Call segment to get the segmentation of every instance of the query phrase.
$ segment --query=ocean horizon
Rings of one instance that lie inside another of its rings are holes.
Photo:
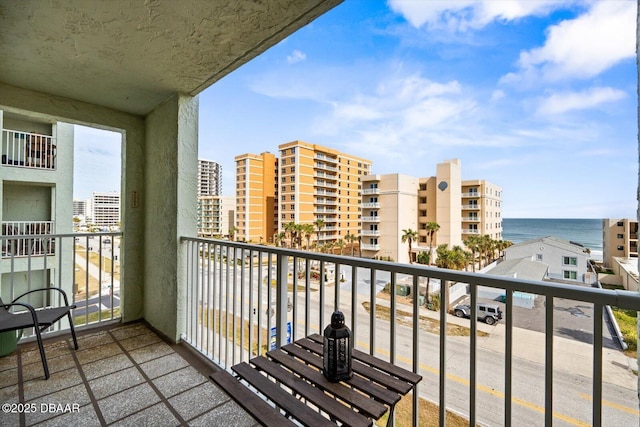
[[[510,241],[514,244],[549,236],[553,236],[565,240],[579,244],[587,248],[591,251],[591,258],[597,260],[602,260],[603,256],[602,237],[603,236],[602,219],[597,219],[577,218],[573,219],[563,218],[503,218],[503,235],[502,239]]]

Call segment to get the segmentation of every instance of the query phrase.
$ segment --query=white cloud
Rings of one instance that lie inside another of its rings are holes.
[[[571,92],[555,93],[545,98],[540,104],[537,110],[537,114],[547,115],[560,114],[574,110],[582,110],[596,107],[604,103],[617,101],[626,97],[626,93],[620,90],[609,87],[596,87],[580,92]]]
[[[505,97],[505,92],[502,90],[494,90],[491,96],[491,101],[496,101],[501,99]]]
[[[599,74],[621,61],[635,57],[636,1],[601,1],[594,4],[591,10],[575,19],[567,20],[549,28],[544,46],[522,52],[518,62],[519,72],[510,73],[503,77],[502,81],[508,83],[526,84],[543,79],[547,81],[555,81],[571,78],[589,78]]]
[[[298,62],[303,61],[306,59],[306,54],[298,50],[294,50],[291,54],[287,56],[287,61],[289,64],[293,64]]]
[[[389,0],[389,5],[393,11],[403,16],[412,26],[419,28],[426,24],[429,28],[448,29],[452,31],[464,31],[468,29],[479,29],[495,21],[511,21],[531,15],[542,16],[559,7],[574,3],[580,3],[584,4],[584,0],[513,0],[507,1],[485,0],[431,0],[427,1],[405,0]]]

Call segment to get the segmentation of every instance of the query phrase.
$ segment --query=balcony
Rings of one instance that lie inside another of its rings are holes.
[[[337,163],[337,158],[328,156],[320,153],[316,153],[315,158],[326,162]]]
[[[316,168],[329,171],[336,171],[338,170],[337,167],[327,165],[323,163],[317,162],[316,162],[314,166]],[[319,176],[321,175],[316,175]]]
[[[480,230],[478,229],[462,229],[462,234],[480,234]]]
[[[378,216],[365,216],[361,217],[361,222],[380,222],[380,217]]]
[[[366,203],[362,203],[362,207],[365,208],[380,208],[380,203],[378,202],[364,202]]]
[[[362,230],[361,233],[362,236],[380,236],[380,230]]]
[[[363,189],[362,192],[363,195],[373,195],[380,194],[380,192],[378,188],[366,188],[368,189]]]
[[[168,345],[143,323],[115,326],[119,314],[112,309],[93,325],[107,325],[107,329],[84,330],[74,359],[65,338],[53,337],[46,344],[53,376],[49,381],[41,381],[38,355],[32,343],[21,344],[17,353],[0,360],[3,378],[21,387],[5,387],[5,401],[40,405],[65,388],[65,402],[79,403],[81,411],[67,414],[40,413],[27,415],[25,425],[32,425],[47,418],[64,419],[71,425],[99,414],[107,421],[129,422],[152,423],[159,413],[190,423],[219,414],[221,404],[233,420],[247,420],[247,414],[203,376],[215,369],[204,365],[200,358],[189,357],[188,349],[193,349],[219,368],[226,369],[269,349],[322,330],[335,308],[345,313],[358,349],[423,375],[428,386],[420,384],[404,406],[414,425],[423,425],[425,415],[419,411],[425,401],[433,401],[442,420],[449,408],[469,419],[469,424],[508,424],[522,418],[533,426],[570,420],[572,424],[600,424],[600,419],[613,415],[624,425],[631,425],[639,418],[634,403],[637,377],[619,366],[624,360],[611,339],[603,335],[607,304],[638,310],[640,297],[637,293],[513,279],[487,275],[206,239],[182,238],[182,249],[186,255],[181,324],[182,345]],[[459,319],[443,311],[431,311],[418,304],[418,300],[381,292],[385,283],[406,286],[424,291],[427,281],[444,306],[459,288],[469,289],[471,301],[480,301],[480,286],[497,290],[505,294],[505,320],[491,327],[475,319]],[[543,299],[541,332],[522,331],[517,325],[520,317],[528,315],[513,304],[522,291]],[[564,330],[560,308],[566,299],[593,313],[583,320],[592,324],[592,336],[575,335]],[[62,262],[83,265],[90,236],[83,235]],[[467,332],[464,336],[449,336],[445,323]],[[361,244],[362,251],[379,250],[379,244]],[[113,295],[97,294],[101,299],[112,297],[127,289],[117,288]],[[88,310],[79,315],[76,308],[75,318],[82,324]],[[97,403],[92,405],[86,390],[91,390]],[[311,277],[313,268],[328,274]],[[74,237],[55,234],[57,240]],[[525,382],[525,388],[516,385],[516,380]],[[424,330],[426,322],[437,326]],[[76,303],[89,299],[77,296]]]
[[[468,192],[466,193],[462,193],[461,197],[466,198],[472,197],[476,198],[480,197],[480,194],[477,192]]]
[[[463,217],[460,219],[464,222],[480,222],[480,218],[476,216],[472,217]]]
[[[3,129],[2,131],[1,164],[7,166],[35,169],[56,170],[56,139],[51,136],[42,134]]]
[[[462,209],[465,210],[478,210],[480,209],[480,205],[476,204],[471,204],[467,205],[462,205]]]
[[[55,252],[55,240],[50,237],[54,228],[54,221],[2,221],[2,236],[13,236],[15,237],[2,240],[1,253],[2,258],[23,257],[31,257],[47,255],[53,255]]]
[[[379,251],[380,249],[380,245],[378,244],[366,244],[362,243],[361,246],[361,248],[364,252],[364,250],[375,251]]]

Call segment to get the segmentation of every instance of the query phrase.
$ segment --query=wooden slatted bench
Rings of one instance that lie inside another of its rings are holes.
[[[354,375],[351,379],[338,383],[329,382],[322,373],[322,336],[315,334],[266,354],[236,365],[231,368],[236,377],[224,371],[213,374],[211,378],[262,425],[294,425],[288,417],[305,426],[332,426],[338,423],[358,427],[370,426],[389,410],[389,423],[392,419],[395,406],[401,397],[413,390],[422,377],[417,374],[357,350],[353,352],[353,365]],[[262,394],[270,403],[251,390],[248,385]]]

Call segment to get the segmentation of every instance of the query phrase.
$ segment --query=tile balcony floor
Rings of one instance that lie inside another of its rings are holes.
[[[20,345],[17,351],[0,359],[0,404],[24,402],[36,412],[19,414],[0,411],[0,426],[180,426],[255,426],[257,422],[247,414],[225,393],[209,380],[207,375],[215,371],[213,367],[202,361],[183,346],[167,344],[143,322],[78,332],[79,351],[73,350],[72,339],[68,334],[45,340],[45,346],[51,377],[45,381],[38,348],[35,343]],[[55,412],[70,408],[69,412]]]

